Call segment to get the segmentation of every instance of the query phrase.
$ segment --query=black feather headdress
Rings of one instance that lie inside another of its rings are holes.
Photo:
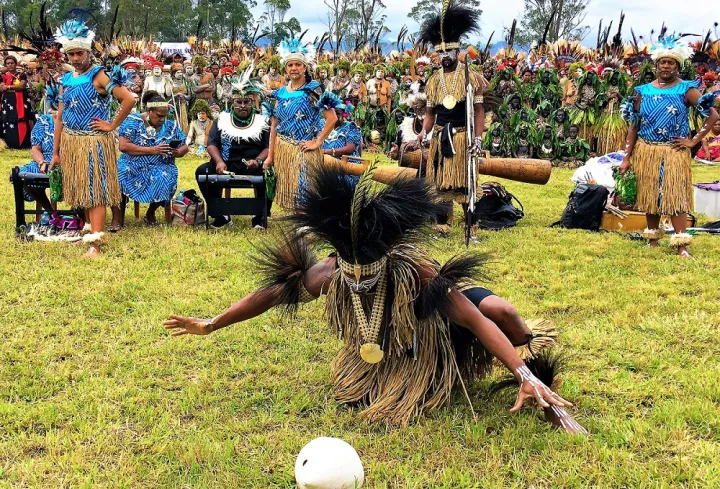
[[[350,263],[367,264],[375,262],[387,254],[389,250],[401,244],[415,240],[419,231],[431,222],[444,206],[436,202],[430,188],[423,179],[398,179],[386,185],[351,178],[345,173],[331,167],[320,166],[312,171],[309,184],[302,190],[295,209],[295,214],[288,218],[299,232],[310,234],[334,248],[342,259]],[[356,191],[364,194],[356,198]],[[373,188],[366,188],[369,182]],[[354,209],[359,202],[360,207]]]
[[[457,6],[453,4],[452,0],[444,0],[441,12],[432,16],[425,22],[421,28],[419,39],[420,43],[425,44],[429,43],[433,45],[436,50],[459,49],[459,40],[464,36],[470,33],[479,31],[479,10],[461,6]]]

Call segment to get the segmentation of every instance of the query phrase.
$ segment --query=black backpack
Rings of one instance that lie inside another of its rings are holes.
[[[570,194],[568,203],[560,220],[551,225],[571,229],[581,229],[597,231],[599,230],[609,194],[608,189],[602,185],[590,184],[579,184]]]
[[[521,203],[514,195],[510,193],[500,184],[496,182],[486,182],[481,185],[483,196],[476,202],[473,214],[473,223],[477,225],[479,229],[496,230],[514,227],[518,221],[524,216],[524,209]],[[519,209],[513,205],[513,199],[520,207]]]

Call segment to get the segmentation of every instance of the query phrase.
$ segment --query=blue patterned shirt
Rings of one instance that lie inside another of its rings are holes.
[[[100,66],[95,66],[86,73],[76,78],[72,72],[65,73],[61,80],[63,91],[61,99],[63,103],[62,120],[64,127],[73,130],[91,131],[89,125],[93,117],[106,121],[110,121],[110,107],[112,96],[99,94],[93,84],[93,79],[99,72],[105,69]]]
[[[651,83],[639,86],[635,89],[642,96],[639,113],[640,124],[638,135],[645,141],[651,143],[665,143],[672,142],[674,137],[679,136],[686,139],[690,133],[688,108],[686,104],[686,94],[689,89],[698,87],[698,82],[683,80],[675,86],[668,88],[656,88]]]
[[[42,114],[44,115],[39,115],[31,132],[31,146],[40,146],[43,155],[44,161],[49,162],[51,161],[53,156],[54,134],[54,120],[52,115],[48,114]]]
[[[346,121],[341,127],[333,130],[328,136],[323,143],[323,149],[339,149],[351,143],[355,144],[355,149],[352,154],[352,156],[360,156],[361,145],[362,141],[362,134],[360,129],[354,122]]]
[[[338,97],[330,92],[324,92],[318,81],[311,81],[294,91],[288,90],[288,85],[274,91],[273,96],[276,102],[271,114],[279,121],[275,129],[279,135],[298,141],[308,141],[314,139],[323,129],[325,122],[322,112],[328,109],[332,109],[343,103]]]

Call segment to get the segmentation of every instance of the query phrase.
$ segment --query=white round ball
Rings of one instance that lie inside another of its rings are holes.
[[[364,484],[364,472],[361,460],[353,447],[343,440],[329,437],[320,437],[309,442],[301,451],[296,461],[295,468],[295,476],[298,489],[359,489]]]

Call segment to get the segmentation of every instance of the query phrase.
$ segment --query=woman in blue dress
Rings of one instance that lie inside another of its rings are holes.
[[[126,81],[126,72],[118,67],[110,76],[105,72],[103,66],[94,65],[91,50],[94,33],[84,24],[83,17],[67,19],[55,34],[55,41],[61,43],[74,72],[67,72],[62,78],[60,100],[56,122],[54,148],[51,167],[60,163],[62,171],[63,196],[66,203],[73,208],[85,208],[92,232],[83,237],[83,242],[91,245],[85,256],[92,258],[101,255],[100,244],[103,239],[106,216],[106,207],[119,205],[121,197],[117,171],[117,147],[115,131],[132,110],[135,102],[132,94],[123,86]],[[121,108],[112,120],[110,106],[113,97],[119,100]]]
[[[348,120],[351,116],[353,107],[350,103],[338,105],[335,109],[337,120],[335,126],[323,143],[323,153],[327,156],[340,159],[343,156],[350,156],[361,157],[361,152],[362,134],[360,128],[353,122]]]
[[[185,142],[186,136],[176,120],[168,120],[168,103],[161,95],[153,91],[148,91],[143,95],[142,104],[148,110],[141,114],[131,114],[121,125],[119,131],[119,147],[121,155],[118,161],[118,170],[121,192],[132,201],[150,204],[143,220],[147,225],[153,226],[157,225],[156,210],[171,200],[177,187],[178,171],[174,158],[185,156],[189,149]]]
[[[306,182],[306,174],[312,166],[322,164],[323,159],[322,144],[333,129],[337,119],[334,109],[341,102],[339,98],[330,92],[324,92],[320,84],[312,80],[309,74],[312,70],[311,63],[314,56],[312,45],[303,46],[299,39],[282,41],[279,51],[290,82],[272,93],[275,103],[271,110],[271,125],[269,154],[264,163],[264,168],[274,165],[277,176],[277,186],[275,202],[283,208],[290,209],[294,207],[300,186]]]
[[[53,157],[54,135],[55,124],[54,118],[58,105],[58,87],[54,84],[50,84],[46,87],[45,106],[49,109],[49,113],[39,115],[32,129],[30,138],[31,142],[31,153],[32,161],[20,167],[20,172],[33,173],[46,173]],[[36,201],[47,211],[52,213],[54,210],[44,188],[40,188],[26,185],[24,189],[24,199],[28,202]]]
[[[692,236],[686,232],[687,213],[693,211],[692,164],[690,149],[703,139],[719,116],[712,105],[717,94],[702,95],[697,88],[698,82],[682,80],[679,75],[680,66],[692,52],[677,36],[660,36],[650,50],[656,65],[657,80],[637,87],[635,92],[623,107],[623,114],[630,124],[626,144],[626,155],[620,168],[622,174],[632,167],[637,177],[637,209],[646,213],[647,225],[644,234],[649,246],[656,247],[665,232],[660,227],[661,215],[670,216],[674,230],[669,243],[681,257],[691,257],[686,247],[692,242]],[[690,132],[688,107],[695,107],[699,113],[706,117],[705,124],[695,137],[690,140]]]

